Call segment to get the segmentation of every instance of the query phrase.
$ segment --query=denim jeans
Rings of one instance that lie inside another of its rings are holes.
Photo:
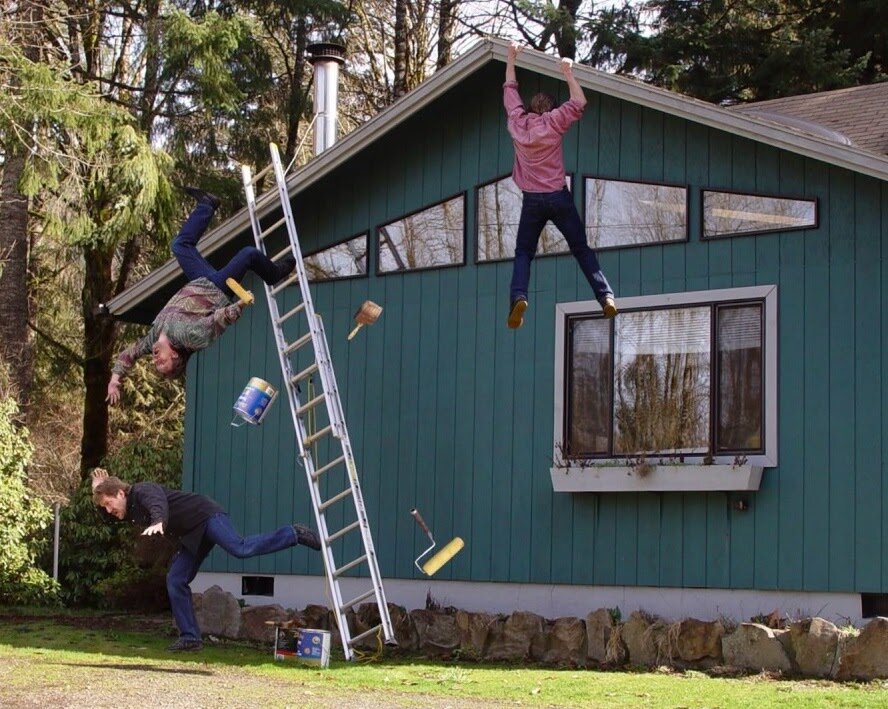
[[[540,235],[547,222],[551,220],[564,237],[599,302],[608,296],[613,296],[613,292],[602,271],[595,253],[587,244],[585,230],[570,193],[566,187],[559,191],[547,193],[524,193],[517,235],[510,293],[512,302],[518,296],[527,297],[531,262],[535,256]]]
[[[182,638],[200,640],[201,633],[194,613],[190,586],[205,558],[216,544],[236,558],[245,558],[270,553],[295,546],[298,538],[292,525],[286,525],[272,532],[243,537],[236,531],[227,514],[220,512],[211,517],[207,523],[203,539],[196,555],[182,546],[174,556],[167,574],[167,589],[173,615]]]
[[[214,212],[214,208],[206,204],[198,204],[183,225],[172,243],[172,251],[184,273],[189,281],[203,277],[207,278],[222,291],[230,296],[234,295],[225,284],[227,277],[240,281],[249,269],[254,272],[267,284],[274,285],[285,275],[270,259],[255,247],[244,247],[221,269],[217,270],[199,253],[196,247],[198,240],[206,230]]]

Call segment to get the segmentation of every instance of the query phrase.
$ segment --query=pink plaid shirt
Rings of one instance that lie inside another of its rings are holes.
[[[515,155],[512,177],[518,187],[525,192],[554,192],[563,189],[566,185],[562,146],[562,137],[569,127],[581,117],[584,107],[574,99],[570,99],[558,107],[541,115],[527,112],[519,95],[517,82],[506,81],[503,86],[503,100],[507,115],[507,126],[513,142]]]

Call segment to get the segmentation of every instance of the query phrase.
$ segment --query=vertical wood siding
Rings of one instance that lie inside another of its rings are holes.
[[[581,207],[583,174],[689,185],[690,242],[606,251],[600,259],[618,297],[763,284],[779,286],[779,468],[767,469],[747,512],[733,509],[734,495],[725,493],[557,494],[550,489],[555,303],[593,298],[571,255],[535,260],[526,325],[513,333],[505,325],[512,262],[475,264],[475,186],[511,171],[512,153],[501,105],[502,65],[491,64],[295,199],[294,208],[304,252],[370,230],[369,277],[313,285],[316,308],[323,315],[384,577],[418,577],[412,561],[428,544],[408,513],[418,506],[441,544],[459,534],[468,545],[437,577],[459,580],[874,592],[888,592],[888,565],[882,562],[888,537],[885,406],[882,372],[888,364],[888,309],[881,307],[888,284],[888,184],[592,92],[583,120],[565,138],[565,160]],[[266,310],[260,301],[212,348],[196,357],[189,372],[185,462],[185,484],[218,499],[246,534],[311,517],[304,472],[297,462],[287,403],[282,396],[261,427],[231,428],[231,406],[251,375],[282,386]],[[466,265],[459,267],[376,277],[375,226],[463,191],[466,195]],[[700,241],[701,187],[818,198],[820,226],[800,232]],[[209,567],[218,572],[321,573],[318,559],[299,548],[248,562],[215,553]],[[381,319],[347,343],[353,312],[367,298],[385,306]],[[522,72],[523,93],[546,90],[566,99],[564,83]],[[347,510],[333,508],[330,526],[351,521]],[[357,555],[356,540],[340,542],[336,554]],[[343,483],[331,479],[328,494]]]

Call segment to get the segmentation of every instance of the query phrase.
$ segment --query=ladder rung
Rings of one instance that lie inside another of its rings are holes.
[[[319,469],[312,473],[312,477],[316,482],[321,475],[344,461],[345,459],[345,455],[343,455],[328,463]]]
[[[338,577],[367,560],[368,556],[367,554],[363,554],[363,555],[357,558],[343,566],[335,570],[333,573],[334,577]]]
[[[280,226],[286,221],[286,215],[269,226],[263,229],[259,236],[260,239],[265,239],[270,235]]]
[[[341,606],[340,611],[344,611],[350,608],[364,600],[370,597],[375,595],[376,592],[374,588],[371,588],[370,590],[354,598]]]
[[[305,334],[292,343],[287,346],[284,350],[284,354],[287,355],[300,348],[306,344],[311,340],[312,334],[309,330],[309,332]]]
[[[330,535],[327,539],[328,544],[343,536],[356,528],[360,527],[360,521],[358,520]]]
[[[273,167],[273,163],[269,163],[267,166],[255,174],[252,178],[252,183],[254,184],[267,174]]]
[[[352,489],[350,487],[345,489],[333,497],[327,500],[319,505],[319,510],[324,511],[331,506],[348,496],[352,493]]]
[[[279,284],[275,287],[271,289],[271,295],[274,296],[275,295],[292,284],[298,281],[299,276],[297,270],[291,277]]]
[[[314,407],[326,398],[326,393],[321,393],[297,409],[296,413],[300,416]]]
[[[286,313],[282,316],[278,318],[277,323],[281,324],[294,315],[300,312],[305,309],[305,301]]]
[[[318,364],[315,362],[307,367],[303,370],[294,376],[290,378],[290,383],[295,385],[296,384],[303,379],[309,376],[318,370]]]
[[[292,247],[288,245],[276,254],[271,258],[272,261],[277,262],[279,258],[283,256],[288,254],[292,254]]]
[[[378,632],[382,625],[383,624],[379,624],[353,637],[349,641],[349,645],[353,646],[364,639]]]
[[[332,430],[332,425],[328,425],[322,429],[318,431],[314,434],[309,436],[304,440],[303,445],[307,447],[313,445],[316,441],[325,436],[329,434]]]

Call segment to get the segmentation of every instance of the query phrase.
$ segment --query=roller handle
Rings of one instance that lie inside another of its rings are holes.
[[[414,518],[417,523],[420,527],[427,535],[432,542],[434,542],[434,540],[431,532],[418,510],[415,507],[410,513]]]

